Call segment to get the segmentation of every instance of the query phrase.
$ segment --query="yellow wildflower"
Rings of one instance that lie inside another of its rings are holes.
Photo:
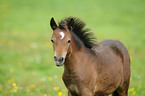
[[[136,93],[136,91],[133,91],[132,96],[134,96]]]
[[[58,95],[61,96],[62,96],[62,92],[58,92]]]
[[[12,90],[9,90],[9,93],[12,93]]]
[[[10,68],[9,71],[11,73],[13,73],[14,72],[12,68]]]
[[[14,93],[17,93],[17,90],[15,89],[13,89]]]
[[[34,85],[33,83],[30,87],[31,89],[36,87],[35,83]]]
[[[132,88],[127,91],[131,92],[134,91],[134,88]]]
[[[15,87],[16,87],[16,83],[11,84]]]
[[[26,92],[30,92],[30,89],[26,89]]]
[[[15,87],[16,91],[18,88],[16,85]]]

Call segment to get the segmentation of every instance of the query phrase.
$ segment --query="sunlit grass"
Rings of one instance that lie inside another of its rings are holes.
[[[26,1],[18,0],[11,0],[9,1],[5,0],[1,0],[0,3],[0,96],[67,96],[67,91],[61,78],[63,72],[63,68],[57,68],[54,63],[53,58],[53,49],[50,40],[52,32],[49,25],[49,21],[51,17],[55,17],[56,21],[58,21],[65,17],[70,16],[76,16],[80,17],[88,23],[87,27],[91,28],[92,30],[98,38],[98,42],[104,39],[118,39],[123,42],[129,51],[131,59],[131,82],[129,90],[129,96],[145,96],[145,76],[144,72],[145,62],[145,44],[144,46],[145,38],[145,18],[145,6],[144,8],[145,0],[133,0],[129,1],[123,0],[120,1],[116,0],[109,1],[103,0],[90,1],[86,0],[82,1],[74,0],[73,2],[64,0],[59,1],[49,0],[24,0]]]

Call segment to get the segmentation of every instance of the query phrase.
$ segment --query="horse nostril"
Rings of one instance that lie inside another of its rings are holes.
[[[61,62],[59,63],[63,62],[64,58],[62,57],[58,57],[54,56],[55,63],[56,62]]]
[[[55,56],[54,55],[54,60],[57,61],[57,57]]]
[[[58,61],[61,62],[63,61],[63,57],[61,57],[61,59],[60,57]]]

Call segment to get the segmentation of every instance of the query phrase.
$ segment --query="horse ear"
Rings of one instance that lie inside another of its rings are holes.
[[[71,30],[73,29],[74,21],[74,20],[75,19],[71,18],[68,24],[68,29]]]
[[[52,17],[50,21],[50,25],[53,30],[57,28],[57,25],[53,17]]]

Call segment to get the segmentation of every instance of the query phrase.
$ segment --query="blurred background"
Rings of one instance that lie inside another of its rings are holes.
[[[128,50],[131,58],[131,81],[129,91],[129,96],[145,96],[145,58],[144,60],[145,54],[145,0],[81,0],[83,1],[77,0],[0,0],[0,96],[67,96],[67,91],[61,78],[63,71],[63,67],[60,68],[56,67],[53,58],[53,49],[50,40],[52,33],[49,23],[51,17],[54,17],[57,22],[64,18],[70,16],[76,16],[83,19],[87,23],[87,27],[91,29],[95,34],[98,39],[98,42],[105,39],[117,39],[124,43]]]

